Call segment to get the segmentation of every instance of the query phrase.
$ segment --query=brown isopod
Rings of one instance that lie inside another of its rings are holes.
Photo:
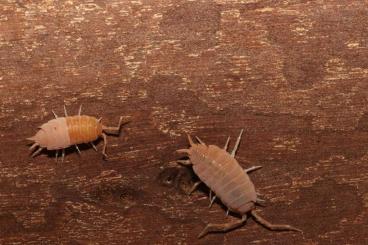
[[[78,115],[74,116],[68,116],[65,106],[64,107],[65,117],[58,117],[53,110],[55,118],[45,123],[39,127],[40,130],[33,136],[27,139],[35,142],[29,149],[32,151],[39,147],[36,151],[33,152],[32,157],[37,155],[45,148],[48,150],[56,150],[56,161],[58,157],[59,150],[62,150],[62,161],[64,160],[65,148],[67,148],[74,145],[80,155],[78,144],[89,143],[97,152],[97,147],[92,143],[100,137],[102,137],[104,142],[102,153],[105,159],[107,156],[106,152],[107,140],[106,134],[119,135],[122,124],[122,118],[121,116],[117,127],[107,127],[102,124],[100,119],[91,116],[81,115],[82,106],[80,106]]]
[[[227,151],[230,136],[223,149],[213,145],[208,146],[196,136],[199,143],[194,143],[190,136],[188,135],[189,142],[191,147],[188,149],[181,149],[177,151],[180,153],[188,153],[189,160],[179,160],[178,162],[185,165],[192,166],[194,171],[201,181],[195,183],[190,193],[194,191],[199,184],[203,182],[210,188],[210,208],[217,197],[228,209],[227,215],[229,211],[240,214],[242,219],[231,223],[221,224],[208,224],[198,236],[200,238],[211,232],[225,232],[238,227],[245,223],[247,219],[247,214],[250,214],[258,222],[270,230],[285,230],[302,232],[302,231],[289,225],[276,225],[270,223],[258,215],[255,211],[256,204],[263,200],[258,198],[254,186],[247,173],[261,168],[261,166],[254,166],[243,170],[235,158],[235,154],[239,145],[243,131],[242,129],[234,147],[230,155]],[[216,194],[212,198],[212,191]]]

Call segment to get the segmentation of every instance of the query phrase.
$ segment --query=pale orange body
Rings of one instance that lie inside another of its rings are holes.
[[[101,120],[91,116],[81,115],[81,107],[79,111],[79,115],[73,116],[67,116],[66,110],[64,107],[66,117],[57,117],[54,112],[55,118],[40,126],[40,130],[32,137],[27,139],[35,142],[30,149],[33,150],[38,146],[38,150],[34,152],[32,156],[37,155],[41,150],[45,148],[48,150],[56,150],[56,158],[58,154],[58,150],[63,150],[62,155],[64,158],[64,149],[74,145],[79,153],[78,144],[89,143],[96,149],[92,142],[96,140],[100,137],[103,137],[104,143],[104,147],[102,153],[105,157],[107,156],[105,152],[107,143],[106,134],[114,134],[116,135],[120,133],[120,129],[122,122],[122,118],[120,118],[119,125],[118,127],[107,127],[101,124]]]
[[[73,145],[91,142],[95,140],[102,135],[102,124],[94,117],[82,115],[83,116],[78,116],[60,117],[51,120],[41,126],[39,131],[32,137],[28,139],[33,140],[41,147],[46,148],[49,150],[55,150],[67,148]]]
[[[243,214],[251,210],[255,205],[257,197],[254,185],[247,174],[241,167],[235,158],[231,157],[230,154],[223,149],[213,145],[194,144],[190,151],[189,157],[193,165],[193,170],[198,176],[231,211]]]
[[[228,209],[230,211],[240,214],[242,219],[231,223],[223,224],[208,224],[198,237],[202,237],[211,232],[225,232],[233,229],[241,225],[246,222],[248,213],[252,215],[257,221],[269,229],[274,230],[279,230],[302,231],[289,225],[275,225],[270,223],[261,217],[255,212],[256,204],[263,200],[258,198],[253,182],[249,178],[248,173],[262,167],[260,166],[254,166],[244,170],[239,164],[235,158],[235,154],[240,142],[243,130],[242,130],[231,153],[227,152],[229,137],[223,149],[213,145],[207,145],[197,137],[198,143],[194,143],[192,139],[188,136],[189,142],[191,147],[188,149],[181,149],[177,152],[188,154],[189,160],[179,160],[179,162],[185,165],[191,165],[194,171],[200,179],[193,187],[191,192],[202,182],[206,184],[210,189],[210,208],[216,198],[219,198]],[[216,195],[212,198],[212,192]]]
[[[75,116],[65,117],[66,121],[71,145],[86,143],[90,142],[95,140],[102,135],[102,125],[95,117],[87,116],[83,116],[85,115],[81,116]]]

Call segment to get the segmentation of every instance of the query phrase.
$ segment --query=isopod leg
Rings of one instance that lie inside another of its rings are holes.
[[[194,143],[190,135],[188,134],[187,136],[190,146],[193,146],[194,144]]]
[[[54,114],[55,119],[59,117],[57,115],[52,109],[53,116]]]
[[[201,144],[204,145],[206,144],[200,139],[200,138],[196,136],[197,141]]]
[[[93,143],[94,142],[90,142],[91,145],[96,152],[97,152],[97,148],[96,147]]]
[[[44,149],[40,147],[40,148],[31,155],[32,158],[39,154],[39,153]]]
[[[242,225],[246,222],[247,218],[247,215],[243,215],[242,219],[231,223],[221,224],[208,224],[199,235],[198,238],[202,238],[203,237],[209,233],[214,232],[226,232],[230,230],[234,229]]]
[[[235,157],[236,152],[240,143],[243,131],[243,129],[242,129],[238,137],[235,145],[231,153],[231,156],[234,157]]]
[[[176,150],[176,152],[181,153],[185,153],[190,154],[191,150],[190,152],[190,149],[178,149],[180,150]]]
[[[211,202],[210,200],[209,208],[211,208],[216,198],[216,195],[211,198],[210,196]]]
[[[259,169],[263,167],[261,166],[253,166],[247,169],[244,169],[245,172],[248,173]]]
[[[230,135],[227,139],[226,144],[225,142],[224,150],[227,151],[230,139]]]
[[[107,137],[105,133],[102,133],[103,140],[104,144],[103,147],[102,154],[105,160],[107,157],[106,151],[107,143]]]
[[[251,213],[255,220],[259,223],[265,227],[270,230],[277,231],[295,231],[302,232],[302,230],[295,228],[289,225],[272,224],[263,218],[258,215],[253,209],[251,212]]]
[[[259,205],[265,207],[263,206],[267,206],[263,203],[266,202],[265,200],[258,197],[256,199],[256,203]]]
[[[64,162],[65,153],[65,149],[62,149],[62,158],[61,156],[62,160],[60,161]]]
[[[82,107],[82,103],[79,108],[78,115],[80,116],[81,115]]]
[[[31,151],[32,151],[38,146],[40,145],[38,143],[34,143],[29,149]]]
[[[65,104],[64,107],[64,112],[66,118],[68,115]]]
[[[75,147],[79,155],[81,155],[81,153],[78,146],[76,144]]]
[[[193,164],[189,161],[191,160],[177,160],[177,162],[185,166],[189,166]]]
[[[118,126],[116,127],[109,127],[103,126],[102,128],[105,133],[109,134],[118,135],[120,134],[120,130],[123,123],[122,124],[123,117],[120,117]]]
[[[55,160],[57,163],[58,157],[59,150],[56,150],[55,155]]]
[[[194,183],[190,191],[189,190],[189,195],[193,193],[202,182],[200,181],[198,181]]]

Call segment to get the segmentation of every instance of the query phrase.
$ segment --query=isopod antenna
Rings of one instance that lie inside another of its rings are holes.
[[[102,125],[102,129],[106,134],[115,135],[119,135],[120,133],[121,127],[126,124],[130,122],[131,121],[127,121],[123,122],[123,117],[120,117],[118,126],[114,127],[110,127]],[[98,120],[100,121],[103,119],[101,118]]]

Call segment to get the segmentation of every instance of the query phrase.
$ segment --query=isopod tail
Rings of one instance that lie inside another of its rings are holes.
[[[34,143],[29,149],[31,151],[32,151],[38,146],[40,145],[38,143]]]
[[[200,139],[200,138],[196,136],[197,141],[201,144],[204,145],[206,144]]]
[[[42,150],[44,148],[40,147],[40,145],[36,142],[35,142],[30,146],[29,150],[31,155],[32,152],[31,158],[32,156],[32,158],[39,154]],[[31,140],[34,141],[34,137],[29,137],[31,138],[27,138],[27,140]],[[35,150],[38,146],[39,148],[36,150]]]
[[[263,226],[270,230],[277,231],[293,231],[302,232],[302,230],[296,228],[289,225],[272,224],[263,218],[253,210],[250,212],[252,216],[253,216],[255,220]]]
[[[183,153],[190,154],[191,150],[190,152],[190,149],[180,149],[175,151],[178,153]]]
[[[26,138],[26,140],[33,141],[35,141],[35,136],[31,136],[33,137]]]
[[[190,135],[188,134],[187,136],[190,146],[193,146],[194,144],[194,143]]]
[[[36,136],[31,136],[33,137],[26,138],[26,140],[34,141],[32,145],[30,146],[29,150],[32,154],[31,156],[32,158],[39,154],[43,149],[40,145],[36,140]],[[36,151],[36,149],[38,146],[39,148]]]
[[[33,137],[26,138],[26,140],[33,141],[27,145],[29,145],[32,144],[29,149],[31,152],[35,150],[38,145],[39,147],[39,145],[36,141],[35,136],[31,136]]]
[[[39,147],[41,148],[39,148],[34,152],[33,153],[31,156],[32,158],[38,155],[43,149],[44,148]]]

